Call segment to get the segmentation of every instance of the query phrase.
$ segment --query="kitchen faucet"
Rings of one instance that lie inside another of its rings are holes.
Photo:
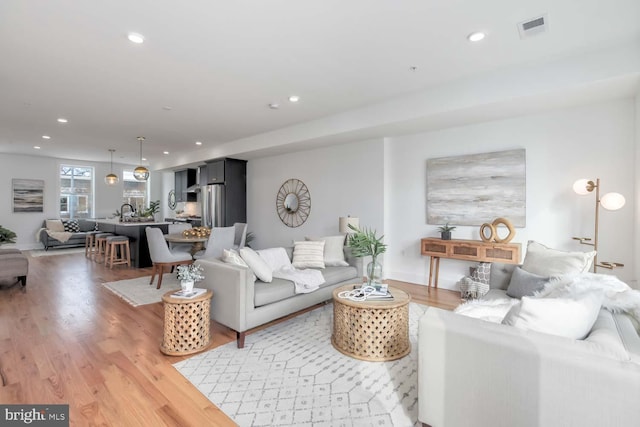
[[[130,204],[129,203],[125,203],[121,205],[120,210],[120,222],[124,222],[124,213],[123,209],[125,206],[129,206],[130,207],[130,211],[132,214],[135,210],[134,207]]]

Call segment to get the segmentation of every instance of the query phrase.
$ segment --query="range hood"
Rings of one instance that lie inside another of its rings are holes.
[[[197,193],[201,191],[200,188],[199,181],[200,183],[200,169],[198,168],[197,167],[195,177],[195,181],[189,182],[187,184],[186,192],[189,193]]]
[[[190,186],[186,188],[187,193],[197,193],[201,191],[200,186],[197,184]]]

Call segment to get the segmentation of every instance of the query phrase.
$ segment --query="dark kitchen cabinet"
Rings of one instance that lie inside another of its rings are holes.
[[[227,158],[206,161],[206,181],[202,181],[204,175],[201,170],[201,183],[208,182],[206,186],[202,187],[201,197],[203,226],[216,226],[221,227],[230,226],[237,222],[246,223],[246,176],[247,162],[243,160]]]
[[[197,194],[194,192],[188,192],[189,187],[194,187],[197,183],[197,169],[183,169],[175,172],[175,184],[176,202],[193,202],[197,201]]]
[[[221,159],[219,160],[215,160],[207,163],[207,184],[221,184],[225,183],[225,167],[227,160],[225,159]]]

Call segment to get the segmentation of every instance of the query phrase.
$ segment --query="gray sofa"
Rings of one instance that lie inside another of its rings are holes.
[[[363,274],[362,259],[352,256],[351,248],[344,247],[345,258],[349,265],[345,267],[327,267],[321,270],[326,282],[317,290],[310,293],[296,294],[294,283],[287,280],[274,278],[270,284],[257,280],[254,283],[252,271],[245,267],[225,263],[216,259],[201,259],[196,261],[204,270],[205,279],[198,283],[198,287],[213,290],[210,318],[236,331],[238,348],[243,348],[246,331],[269,322],[331,299],[333,290],[342,285],[361,282]],[[285,248],[291,260],[294,248]]]
[[[93,220],[78,218],[79,232],[73,233],[70,239],[65,242],[63,242],[52,237],[47,233],[46,224],[46,219],[43,223],[42,228],[40,231],[39,238],[46,251],[51,247],[64,247],[66,248],[84,246],[87,233],[95,230],[96,222]]]

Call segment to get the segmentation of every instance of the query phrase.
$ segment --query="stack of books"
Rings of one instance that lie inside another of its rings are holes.
[[[180,290],[177,291],[172,294],[171,293],[171,297],[178,298],[188,299],[196,297],[205,293],[207,289],[199,288],[193,288],[192,290],[188,292]]]
[[[367,295],[366,300],[393,300],[394,298],[392,294],[388,290],[388,284],[380,284],[374,286],[375,290]]]

